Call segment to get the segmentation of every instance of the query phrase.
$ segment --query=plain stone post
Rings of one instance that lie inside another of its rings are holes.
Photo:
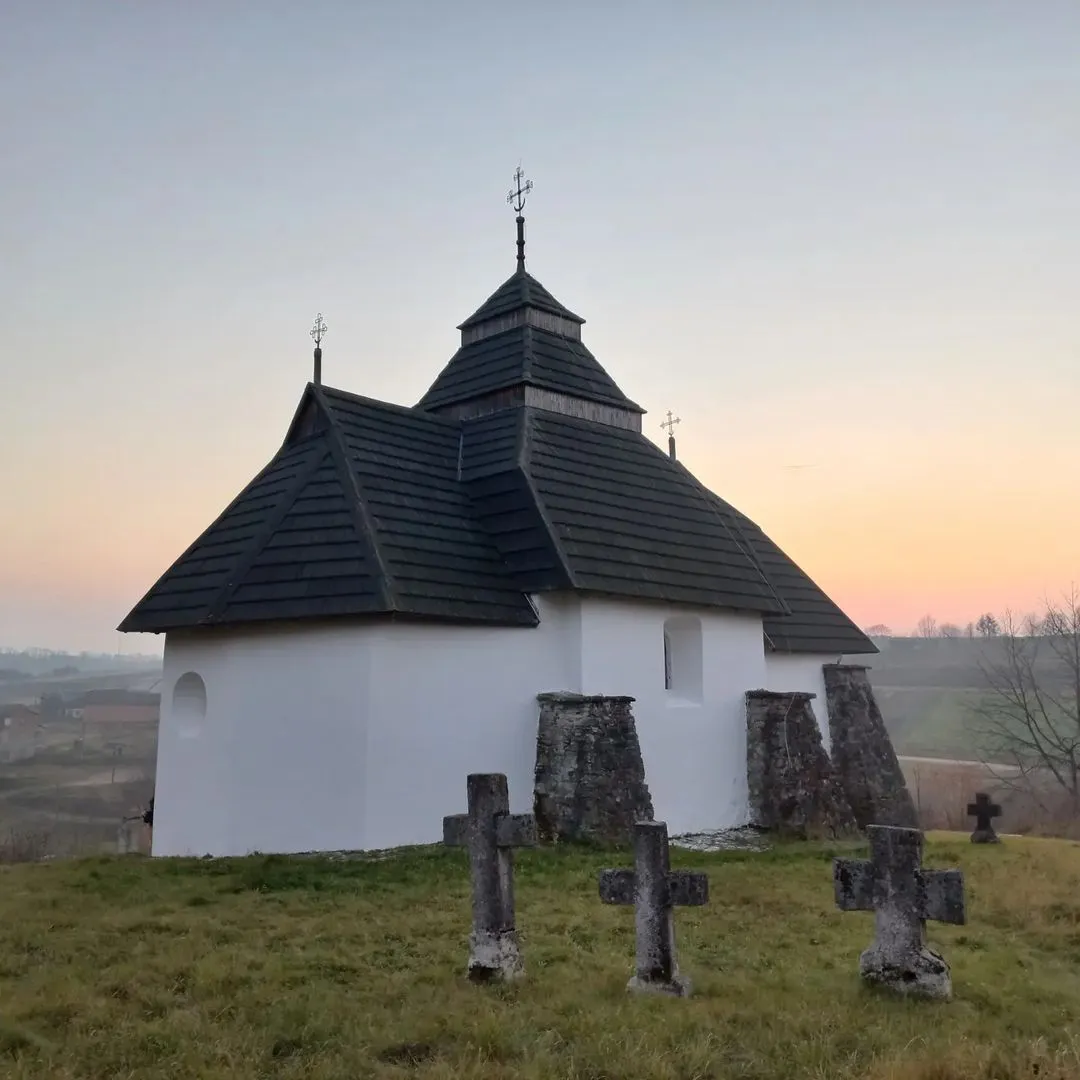
[[[952,992],[949,966],[941,955],[925,947],[925,921],[929,919],[961,925],[966,919],[963,874],[958,870],[922,870],[921,865],[923,837],[920,830],[887,826],[868,827],[871,850],[870,861],[834,859],[834,883],[836,902],[840,910],[873,910],[875,914],[875,941],[860,957],[860,974],[867,983],[879,985],[901,994],[948,1000]]]
[[[691,990],[690,981],[678,972],[674,938],[673,905],[704,905],[708,897],[708,880],[705,874],[685,871],[670,872],[667,827],[665,822],[636,822],[634,833],[635,870],[611,869],[602,871],[599,880],[600,898],[607,904],[635,905],[636,952],[636,970],[627,987],[630,991],[667,993],[676,996],[688,996]]]
[[[443,821],[444,843],[448,846],[465,846],[469,851],[472,885],[473,931],[470,938],[469,978],[474,981],[511,980],[523,976],[524,970],[515,923],[513,884],[513,847],[536,845],[535,821],[532,815],[510,815],[507,780],[504,774],[470,774],[467,779],[468,814],[447,816]]]

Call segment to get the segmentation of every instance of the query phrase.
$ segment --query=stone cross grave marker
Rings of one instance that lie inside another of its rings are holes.
[[[470,774],[467,779],[467,814],[446,816],[443,822],[444,845],[465,846],[469,853],[472,883],[473,929],[470,939],[469,978],[474,981],[511,980],[522,976],[524,971],[515,924],[513,888],[513,847],[536,845],[536,827],[533,815],[511,815],[509,809],[507,778],[502,774]]]
[[[689,980],[678,973],[674,939],[673,905],[704,905],[708,898],[708,880],[705,874],[686,871],[670,871],[667,827],[665,822],[641,821],[634,825],[635,869],[605,869],[600,874],[598,891],[604,903],[635,906],[636,946],[636,970],[627,987],[630,991],[667,993],[677,996],[687,996],[691,989]]]
[[[965,922],[964,876],[960,870],[925,870],[921,868],[923,837],[918,829],[884,826],[868,826],[871,860],[834,859],[834,881],[836,904],[842,910],[874,910],[876,929],[874,944],[860,955],[860,973],[865,981],[905,994],[947,1000],[951,995],[950,969],[942,956],[925,947],[925,919],[960,924]]]
[[[981,792],[975,795],[975,801],[967,806],[967,815],[976,817],[976,827],[970,838],[972,843],[996,843],[1000,842],[993,825],[993,818],[1000,816],[1002,812],[1000,805],[993,803],[987,794]]]

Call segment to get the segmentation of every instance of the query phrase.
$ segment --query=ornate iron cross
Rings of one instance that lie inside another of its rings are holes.
[[[524,209],[526,195],[533,189],[533,182],[529,180],[524,182],[524,173],[519,163],[514,173],[515,187],[509,191],[506,201],[513,204],[516,212],[520,215]]]

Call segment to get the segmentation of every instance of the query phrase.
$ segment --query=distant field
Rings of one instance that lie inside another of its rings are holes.
[[[897,754],[967,759],[979,756],[970,724],[972,713],[979,705],[992,699],[988,692],[969,688],[882,685],[875,681],[873,687]]]
[[[135,723],[88,725],[85,730],[79,722],[55,722],[45,727],[45,747],[33,758],[0,766],[0,858],[13,848],[51,855],[87,854],[115,848],[120,821],[144,810],[155,788],[157,723]]]

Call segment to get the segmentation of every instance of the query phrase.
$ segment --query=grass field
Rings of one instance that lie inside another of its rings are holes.
[[[696,1080],[707,1077],[932,1080],[1080,1077],[1080,846],[1060,841],[1012,840],[992,850],[949,836],[929,839],[927,862],[965,868],[969,892],[969,926],[930,928],[930,938],[952,962],[956,999],[947,1005],[897,1001],[864,991],[856,975],[858,954],[872,936],[872,916],[833,908],[829,857],[840,848],[806,845],[759,854],[673,852],[674,864],[707,869],[712,897],[706,907],[678,911],[677,930],[682,967],[696,985],[690,1000],[639,999],[624,992],[633,957],[633,912],[599,904],[595,874],[604,865],[626,865],[629,857],[570,849],[529,851],[518,856],[518,908],[529,978],[516,987],[472,986],[463,977],[470,910],[464,853],[434,849],[346,861],[273,858],[189,861],[103,858],[0,868],[0,1076],[20,1078],[424,1078],[632,1080]]]

